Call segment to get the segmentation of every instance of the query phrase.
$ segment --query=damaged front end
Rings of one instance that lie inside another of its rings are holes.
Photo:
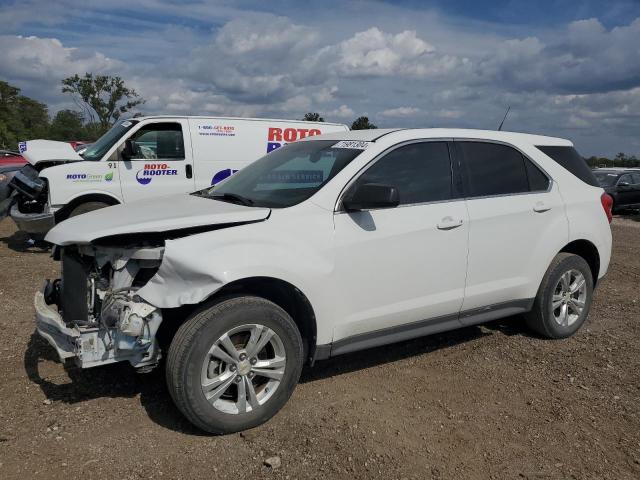
[[[8,185],[9,190],[15,192],[10,195],[12,199],[6,209],[20,230],[33,234],[43,234],[52,228],[55,222],[53,212],[49,210],[48,196],[48,185],[47,180],[39,176],[39,170],[28,163],[17,172]]]
[[[72,245],[56,248],[53,256],[62,262],[62,279],[46,282],[42,290],[35,294],[36,326],[38,333],[54,347],[61,361],[72,358],[78,366],[84,368],[124,361],[128,361],[134,368],[149,370],[157,364],[161,356],[156,337],[156,333],[162,321],[162,312],[135,294],[158,270],[164,253],[164,245],[148,245],[136,247],[115,247],[91,245]]]

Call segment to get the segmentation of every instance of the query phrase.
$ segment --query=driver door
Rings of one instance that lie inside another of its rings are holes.
[[[195,190],[195,184],[193,176],[193,163],[188,121],[176,119],[143,124],[130,135],[128,139],[132,146],[132,158],[123,158],[124,145],[119,148],[121,189],[124,201],[128,202],[150,197],[181,193],[188,193]]]
[[[427,333],[459,326],[458,315],[463,302],[467,264],[468,234],[469,224],[465,201],[455,191],[447,141],[426,141],[401,146],[390,152],[370,166],[356,181],[354,189],[358,182],[389,185],[398,189],[400,204],[396,207],[349,212],[339,211],[334,214],[335,227],[336,267],[335,278],[343,298],[346,314],[334,331],[334,342],[349,337],[362,338],[362,334],[375,335],[377,344],[386,343],[384,337],[408,338],[418,331]]]

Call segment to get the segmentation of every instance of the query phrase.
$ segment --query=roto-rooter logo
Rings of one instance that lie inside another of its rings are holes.
[[[267,153],[268,153],[288,143],[311,136],[318,135],[322,133],[319,129],[285,128],[285,129],[274,127],[270,127],[268,130],[268,136]]]
[[[145,164],[143,169],[138,171],[136,174],[136,180],[142,185],[146,185],[150,183],[154,176],[165,175],[170,175],[174,176],[178,174],[176,169],[170,169],[167,164]]]

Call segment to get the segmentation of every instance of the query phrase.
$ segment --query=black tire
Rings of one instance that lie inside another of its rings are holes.
[[[178,408],[190,422],[202,430],[216,434],[231,433],[255,427],[267,421],[281,409],[290,397],[298,382],[303,364],[303,343],[299,330],[290,316],[281,308],[275,304],[260,297],[246,296],[239,296],[224,299],[193,314],[178,330],[169,348],[166,367],[166,378],[170,395]],[[201,385],[201,375],[203,362],[211,346],[224,334],[232,329],[250,323],[256,323],[269,328],[277,334],[282,342],[286,356],[284,374],[274,393],[263,405],[244,413],[225,413],[214,407],[206,398]]]
[[[89,202],[83,203],[74,208],[69,214],[67,218],[75,217],[76,216],[96,210],[110,206],[109,204],[103,202],[93,201]]]
[[[553,339],[567,338],[576,333],[588,317],[593,295],[593,281],[591,269],[585,260],[578,255],[567,253],[559,253],[553,260],[547,270],[540,285],[532,310],[525,315],[528,326],[542,336]],[[552,298],[562,275],[572,270],[577,270],[585,277],[586,297],[583,310],[576,320],[570,325],[560,325],[553,315]]]

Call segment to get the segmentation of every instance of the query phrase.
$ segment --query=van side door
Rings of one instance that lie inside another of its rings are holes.
[[[501,143],[477,140],[454,141],[464,180],[466,202],[469,214],[469,253],[465,297],[460,318],[463,323],[473,323],[482,318],[482,314],[501,312],[505,315],[514,314],[528,309],[536,295],[541,280],[552,258],[568,241],[568,221],[558,187],[542,169],[513,146]]]
[[[192,153],[188,122],[184,119],[153,121],[144,123],[130,133],[127,140],[131,142],[133,154],[131,158],[123,158],[124,144],[120,145],[117,151],[121,184],[124,201],[128,202],[150,197],[181,193],[187,193],[195,190]]]

